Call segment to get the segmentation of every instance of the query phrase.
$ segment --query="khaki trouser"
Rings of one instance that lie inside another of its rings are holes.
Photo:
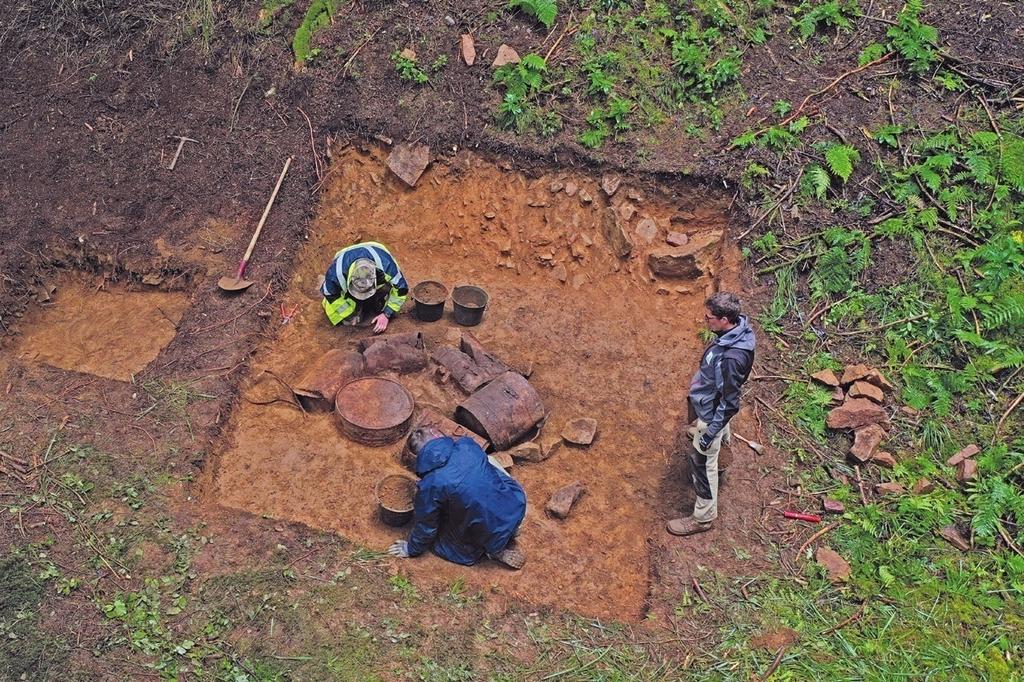
[[[711,442],[706,450],[701,450],[699,443],[701,438],[708,428],[708,424],[702,420],[698,419],[693,439],[693,452],[691,456],[691,473],[696,496],[693,516],[696,521],[704,523],[717,519],[719,459],[722,441],[730,439],[730,425],[726,425]]]

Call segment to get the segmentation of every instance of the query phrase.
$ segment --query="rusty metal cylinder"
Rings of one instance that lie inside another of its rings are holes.
[[[531,431],[543,418],[545,414],[542,402],[538,394],[525,378],[511,370],[501,375],[474,393],[456,408],[454,420],[490,441],[496,451],[505,450]]]

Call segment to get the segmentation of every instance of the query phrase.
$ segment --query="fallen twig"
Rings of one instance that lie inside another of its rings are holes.
[[[785,647],[780,646],[773,661],[769,667],[761,677],[762,682],[767,681],[780,665],[785,651]]]
[[[314,163],[315,171],[319,182],[323,178],[319,156],[316,149],[315,144],[313,128],[310,119],[301,107],[297,107],[298,111],[302,114],[306,121],[309,129],[311,147]]]
[[[855,621],[861,618],[866,609],[867,601],[861,603],[861,605],[857,612],[839,623],[822,632],[820,636],[826,636],[833,633]]]
[[[1009,406],[998,421],[993,439],[993,443],[998,436],[998,435],[1004,423],[1009,416],[1021,403],[1024,398],[1024,392],[1022,392]]]
[[[838,526],[840,522],[835,522],[819,530],[810,536],[799,548],[796,553],[795,558],[798,559],[802,556],[804,552],[810,545],[812,543]]]
[[[855,465],[854,468],[856,479],[858,485],[860,496],[863,506],[868,506],[862,478],[859,465]]]

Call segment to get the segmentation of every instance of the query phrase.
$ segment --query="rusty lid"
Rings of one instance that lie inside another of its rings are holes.
[[[364,377],[351,381],[340,389],[336,397],[335,406],[339,416],[350,425],[366,431],[379,431],[393,429],[411,419],[414,407],[414,400],[410,393],[397,381],[380,377]]]

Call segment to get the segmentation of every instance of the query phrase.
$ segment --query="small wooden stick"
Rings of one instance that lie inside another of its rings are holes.
[[[855,471],[857,484],[858,484],[859,491],[863,506],[867,506],[868,505],[865,492],[861,475],[859,465],[855,465],[854,469]]]
[[[816,532],[805,541],[796,552],[796,558],[799,559],[803,554],[804,550],[808,548],[810,544],[839,525],[840,523],[836,522]]]
[[[835,632],[858,619],[862,616],[866,608],[867,603],[865,600],[856,613],[834,626],[821,633],[821,636],[826,636]]]
[[[779,647],[776,655],[773,661],[767,670],[761,677],[762,682],[766,682],[776,670],[780,664],[784,655],[785,647]]]
[[[192,142],[198,144],[198,140],[182,136],[175,136],[170,137],[179,139],[179,143],[168,169],[169,170],[173,171],[186,142]]]

